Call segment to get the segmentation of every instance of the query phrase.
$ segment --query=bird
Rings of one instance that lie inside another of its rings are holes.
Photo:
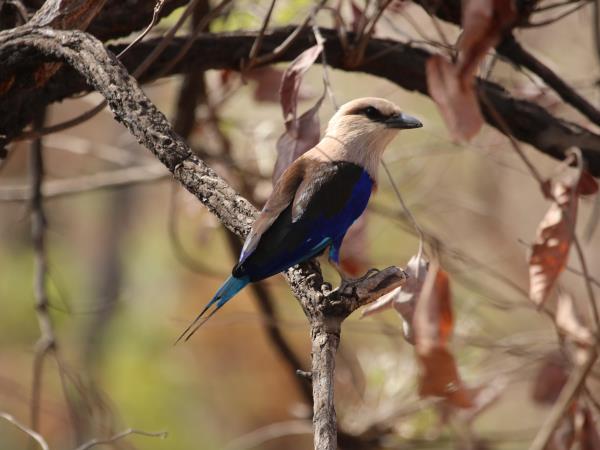
[[[348,228],[364,212],[372,192],[376,188],[378,167],[385,149],[400,130],[419,128],[423,126],[418,119],[403,112],[393,103],[383,98],[365,97],[350,101],[341,106],[330,119],[324,135],[318,144],[296,159],[282,174],[275,183],[271,194],[252,226],[243,246],[239,259],[231,274],[200,313],[181,335],[177,341],[186,336],[186,341],[227,302],[249,283],[259,281],[281,272],[321,254],[329,246],[329,262],[339,271],[340,248]],[[208,317],[204,314],[214,305]]]

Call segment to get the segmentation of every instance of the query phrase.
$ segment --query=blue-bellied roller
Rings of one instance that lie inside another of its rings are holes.
[[[422,122],[404,113],[393,103],[381,98],[359,98],[345,104],[331,117],[324,136],[318,144],[298,158],[285,170],[276,183],[270,196],[252,227],[231,275],[180,338],[187,335],[186,340],[222,306],[249,283],[264,279],[317,256],[329,246],[329,260],[337,269],[339,262],[341,244],[348,229],[363,212],[376,185],[378,166],[385,148],[400,130],[422,127]],[[211,306],[215,307],[208,316],[204,316]]]

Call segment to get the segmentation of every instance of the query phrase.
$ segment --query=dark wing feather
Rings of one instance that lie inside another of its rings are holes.
[[[290,204],[293,200],[297,190],[301,184],[305,175],[305,168],[304,159],[298,159],[286,169],[276,183],[270,196],[253,225],[250,232],[245,241],[240,257],[240,263],[244,261],[256,248],[263,234],[273,223],[277,218]]]
[[[307,159],[305,163],[305,170],[306,174],[298,188],[294,198],[292,209],[292,222],[296,222],[306,211],[315,193],[319,191],[326,182],[335,176],[339,169],[337,164],[326,163]]]
[[[307,160],[304,164],[304,176],[298,188],[294,198],[264,230],[250,253],[246,253],[233,270],[233,275],[237,277],[248,276],[251,281],[256,281],[282,271],[319,253],[333,241],[340,242],[350,225],[363,211],[368,201],[373,184],[368,174],[359,166],[346,162],[322,162]]]

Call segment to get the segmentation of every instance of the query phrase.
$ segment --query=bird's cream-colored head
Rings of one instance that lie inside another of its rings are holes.
[[[323,154],[321,159],[343,160],[353,162],[365,168],[375,181],[378,167],[382,155],[386,147],[400,130],[423,127],[421,122],[415,118],[404,113],[396,105],[389,101],[381,98],[369,97],[353,100],[341,106],[330,120],[323,140],[314,150],[321,150]]]

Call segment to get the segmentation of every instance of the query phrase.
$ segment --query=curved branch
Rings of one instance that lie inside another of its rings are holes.
[[[487,102],[503,117],[511,134],[518,139],[555,158],[563,159],[566,150],[573,146],[581,148],[592,174],[600,177],[600,136],[582,127],[554,116],[540,106],[529,101],[514,98],[500,85],[480,79],[478,83],[480,98],[485,97],[486,102],[480,101],[484,116],[489,123],[503,132],[504,128],[497,124]],[[425,72],[425,62],[432,55],[425,50],[391,40],[371,39],[367,46],[363,63],[357,67],[348,68],[341,43],[335,30],[322,28],[329,65],[342,70],[361,72],[387,79],[408,90],[416,91],[428,95]],[[3,141],[8,142],[28,123],[34,112],[44,105],[90,89],[83,80],[71,71],[63,71],[53,77],[43,91],[21,91],[18,97],[5,95],[0,103],[0,131],[7,136]],[[241,61],[247,58],[256,37],[256,33],[203,34],[193,44],[187,57],[172,68],[166,75],[185,72],[192,67],[203,70],[214,69],[239,70]],[[9,76],[11,65],[13,71],[35,57],[26,49],[13,47],[14,55],[0,50],[0,82]],[[299,34],[290,47],[272,62],[290,61],[313,44],[314,35],[308,30]],[[151,79],[165,67],[178,52],[185,38],[174,39],[162,55],[149,70],[143,81]],[[264,34],[261,49],[265,53],[272,52],[293,31],[292,27],[277,29]],[[134,68],[160,40],[151,40],[132,49],[123,63],[129,68]],[[111,51],[118,52],[122,46],[110,46]]]
[[[539,77],[560,96],[563,100],[571,105],[579,111],[595,124],[600,125],[600,111],[593,105],[580,95],[567,83],[533,55],[523,48],[519,42],[511,34],[505,38],[501,44],[497,46],[497,53],[509,59],[513,64],[526,68]]]
[[[194,155],[186,144],[172,129],[164,115],[154,106],[120,62],[106,50],[102,43],[88,34],[77,31],[61,31],[23,26],[17,29],[0,33],[0,55],[8,55],[23,51],[63,61],[72,66],[95,89],[105,98],[117,121],[121,122],[139,142],[152,152],[184,187],[198,198],[226,227],[239,236],[245,236],[258,212],[247,200],[240,196],[220,177],[200,159]],[[344,291],[326,291],[321,272],[314,261],[286,271],[286,278],[310,322],[313,340],[313,385],[315,442],[318,450],[335,450],[337,446],[335,411],[333,407],[333,373],[337,331],[344,318],[358,307],[400,286],[405,280],[405,273],[397,268],[390,268],[358,281]],[[336,333],[329,332],[332,324],[337,324]]]

